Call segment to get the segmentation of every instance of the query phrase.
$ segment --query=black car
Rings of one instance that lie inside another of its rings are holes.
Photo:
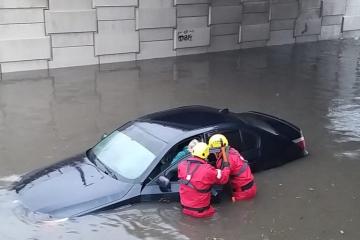
[[[260,171],[282,165],[306,155],[304,138],[300,129],[288,122],[267,114],[256,112],[233,113],[226,109],[221,110],[209,107],[199,106],[186,106],[143,116],[122,126],[104,138],[92,148],[82,154],[69,158],[47,167],[33,171],[24,175],[12,187],[16,192],[24,208],[48,218],[65,218],[83,215],[91,212],[143,201],[162,200],[178,200],[179,185],[177,175],[177,162],[173,162],[174,156],[186,146],[194,138],[207,142],[210,136],[216,133],[222,133],[228,138],[230,145],[238,150],[248,161],[253,172]],[[166,183],[167,179],[171,182]]]

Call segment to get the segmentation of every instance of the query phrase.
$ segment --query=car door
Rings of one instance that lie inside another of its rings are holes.
[[[177,175],[177,170],[178,164],[181,160],[180,161],[170,166],[149,182],[143,189],[141,193],[141,201],[154,201],[154,200],[166,202],[171,201],[177,201],[179,198],[179,185]],[[159,183],[159,177],[164,176],[170,180],[169,188],[163,189]],[[187,157],[186,155],[184,159]]]
[[[239,129],[240,137],[240,152],[247,161],[248,161],[250,166],[255,166],[256,163],[261,156],[261,139],[259,135],[255,132],[251,130],[247,129],[241,129],[240,131]]]
[[[187,146],[191,140],[195,138],[202,142],[204,137],[203,134],[196,136],[192,137],[180,142],[170,149],[153,171],[149,176],[149,178],[141,193],[141,201],[152,201],[156,200],[161,201],[179,201],[179,187],[177,169],[180,162],[190,155],[185,155],[177,162],[173,162],[174,157]],[[169,188],[165,189],[162,188],[159,183],[159,178],[164,175],[170,181]]]
[[[256,133],[251,130],[245,129],[235,129],[231,130],[222,130],[214,132],[211,132],[207,134],[207,139],[208,139],[214,134],[218,133],[222,134],[228,139],[229,145],[239,151],[241,154],[249,163],[251,165],[255,164],[258,159],[259,159],[261,151],[260,150],[260,142],[261,144],[260,138],[257,133]]]

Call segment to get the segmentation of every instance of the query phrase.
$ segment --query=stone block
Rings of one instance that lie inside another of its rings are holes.
[[[70,47],[77,46],[94,45],[94,41],[93,34],[94,33],[88,32],[84,33],[73,33],[57,34],[53,34],[51,37],[52,43],[52,47]]]
[[[97,31],[96,10],[88,10],[86,11],[45,11],[45,25],[47,34],[56,33],[61,33],[84,32]]]
[[[185,28],[190,27],[199,28],[208,26],[208,17],[204,16],[199,16],[201,17],[194,17],[178,18],[177,21],[177,28]]]
[[[327,26],[323,26],[321,27],[321,31],[320,40],[325,40],[336,39],[340,38],[341,34],[341,25],[331,25]]]
[[[174,0],[174,4],[176,5],[191,4],[201,4],[210,3],[211,0]]]
[[[304,36],[297,36],[295,42],[298,43],[313,42],[315,42],[319,40],[319,35],[308,35]]]
[[[239,23],[232,23],[230,24],[222,24],[212,25],[211,28],[211,35],[221,35],[238,34],[239,32]]]
[[[268,23],[264,23],[266,24],[248,25],[242,25],[241,28],[241,33],[240,38],[239,38],[241,42],[256,41],[262,40],[266,40],[270,38],[270,24]]]
[[[269,2],[267,1],[250,1],[248,2],[244,2],[243,5],[243,12],[246,13],[262,13],[269,12]]]
[[[214,52],[231,50],[235,50],[240,48],[239,41],[239,36],[237,35],[225,35],[223,36],[212,36],[210,42],[210,46],[208,50],[210,52]]]
[[[63,11],[70,10],[68,11],[83,10],[88,10],[92,8],[92,0],[49,0],[49,9],[52,11]]]
[[[117,54],[132,53],[139,52],[139,32],[135,30],[135,20],[122,20],[120,21],[99,21],[98,26],[99,30],[97,34],[95,34],[95,55],[104,55]]]
[[[240,48],[243,49],[253,48],[264,47],[266,46],[267,40],[260,40],[258,41],[244,42],[240,43]]]
[[[48,1],[46,0],[5,0],[0,0],[0,8],[4,8],[8,9],[13,8],[48,8]]]
[[[272,3],[270,6],[270,16],[271,20],[278,19],[293,19],[297,18],[299,10],[299,6],[297,2],[296,1],[292,1],[290,2]]]
[[[7,39],[11,39],[30,38],[37,37],[46,35],[45,34],[45,32],[44,23],[33,23],[29,24],[10,24],[0,25],[0,40]]]
[[[360,14],[360,4],[359,2],[356,4],[350,4],[348,3],[346,7],[345,15],[348,16],[359,16]]]
[[[168,40],[172,40],[174,35],[174,31],[173,28],[160,28],[158,29],[143,29],[139,31],[140,35],[140,41],[151,41]]]
[[[94,56],[94,47],[92,46],[82,46],[78,47],[74,47],[58,48],[53,48],[52,61],[49,61],[49,68],[58,68],[75,66],[92,65],[98,64],[99,62],[98,58]]]
[[[210,23],[212,24],[231,23],[236,23],[241,21],[242,17],[242,6],[219,6],[217,7],[212,7],[211,10],[211,14]]]
[[[359,0],[347,0],[347,4],[353,6],[351,5],[355,5],[359,4]]]
[[[340,15],[336,15],[338,16],[324,16],[322,19],[322,24],[323,26],[332,25],[341,25],[342,23],[342,17],[344,16]]]
[[[97,18],[99,21],[104,20],[120,20],[135,19],[135,8],[133,7],[98,7],[97,10]]]
[[[135,20],[123,20],[119,21],[99,21],[98,24],[98,33],[100,34],[107,33],[111,34],[115,33],[120,34],[131,32],[135,32],[135,28],[136,26]]]
[[[124,54],[120,54],[106,55],[99,56],[99,60],[100,64],[114,63],[119,62],[135,61],[136,59],[136,54],[134,53],[128,53]]]
[[[305,19],[316,19],[321,18],[321,16],[320,9],[316,8],[317,9],[312,9],[302,12],[298,18]]]
[[[240,4],[244,1],[240,0],[211,0],[211,5],[214,6],[227,6],[242,5]]]
[[[271,26],[270,24],[271,31],[286,30],[293,30],[295,26],[295,19],[286,19],[284,20],[271,20]]]
[[[176,25],[176,8],[138,8],[136,12],[137,28],[138,29],[156,28],[167,27],[175,27]]]
[[[0,24],[10,24],[29,23],[35,23],[44,22],[44,20],[43,9],[39,8],[36,8],[32,9],[0,9]]]
[[[295,36],[313,35],[320,34],[321,30],[321,18],[315,19],[303,19],[299,18],[296,22],[295,27]]]
[[[46,69],[48,68],[48,61],[46,60],[35,60],[33,61],[25,61],[15,62],[1,63],[1,69],[2,73],[16,72],[25,71],[37,70]]]
[[[208,46],[210,43],[210,27],[207,27],[203,28],[194,28],[176,29],[174,33],[174,49],[187,48],[193,47]]]
[[[209,5],[205,4],[198,4],[194,5],[181,5],[177,6],[177,17],[186,17],[203,16],[208,16],[209,12]]]
[[[307,11],[305,10],[313,9],[315,8],[320,9],[321,5],[321,0],[300,0],[300,7],[302,11]]]
[[[132,53],[139,52],[139,33],[134,31],[135,32],[129,32],[120,34],[116,33],[111,33],[95,34],[95,54],[96,56],[101,55],[113,54],[126,53]]]
[[[19,61],[48,59],[51,57],[50,50],[50,37],[41,37],[39,38],[24,39],[4,40],[0,40],[0,62],[6,62]]]
[[[293,30],[282,30],[278,31],[271,31],[270,34],[270,39],[267,44],[268,46],[279,45],[287,44],[291,44],[295,43],[294,32]]]
[[[345,38],[352,38],[359,39],[360,37],[360,30],[355,30],[353,31],[347,31],[342,33],[342,37]]]
[[[118,6],[120,7],[135,6],[133,7],[138,6],[138,0],[92,0],[93,2],[93,7],[103,7]]]
[[[176,51],[176,55],[179,56],[187,55],[198,54],[202,54],[207,53],[208,49],[207,45],[206,47],[199,47],[189,48],[177,49]]]
[[[137,56],[137,60],[145,59],[158,58],[167,57],[171,57],[176,56],[176,51],[174,51],[173,44],[174,44],[173,40],[167,40],[163,41],[143,42],[140,43],[140,52]]]
[[[360,15],[358,16],[344,16],[343,25],[343,31],[349,31],[360,30]]]
[[[269,22],[269,13],[245,13],[247,14],[243,14],[242,25],[253,25],[267,23]]]
[[[335,15],[341,15],[345,14],[346,4],[346,0],[324,0],[323,3],[322,15],[324,16]]]
[[[175,5],[173,5],[173,0],[139,0],[139,8],[159,8],[164,9],[171,8]]]

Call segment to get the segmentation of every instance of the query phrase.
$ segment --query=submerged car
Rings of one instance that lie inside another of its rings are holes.
[[[47,167],[33,171],[24,175],[12,187],[18,195],[20,201],[25,208],[32,212],[38,213],[53,219],[75,217],[99,210],[114,208],[124,205],[145,201],[162,200],[178,200],[179,185],[177,175],[177,166],[179,162],[172,161],[175,155],[185,147],[193,138],[207,142],[210,136],[216,133],[224,134],[228,138],[230,145],[238,150],[247,160],[253,172],[256,172],[276,167],[307,155],[304,138],[300,129],[291,123],[267,114],[256,112],[233,113],[227,109],[218,109],[202,106],[186,106],[147,115],[125,124],[106,136],[97,144],[82,154],[69,158]]]

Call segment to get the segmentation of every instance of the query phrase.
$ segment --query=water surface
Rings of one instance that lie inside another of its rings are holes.
[[[360,195],[360,43],[356,41],[329,41],[323,42],[228,52],[117,64],[99,67],[83,67],[53,70],[49,72],[31,72],[3,75],[0,84],[0,239],[168,239],[266,239],[283,240],[326,239],[359,239],[360,210],[358,206]],[[97,142],[104,132],[108,132],[129,120],[145,114],[174,107],[193,104],[226,107],[238,112],[250,110],[266,112],[288,120],[302,128],[307,141],[310,156],[279,168],[256,174],[259,193],[254,201],[232,204],[228,200],[216,206],[218,212],[213,218],[202,220],[182,216],[178,203],[148,203],[135,205],[56,223],[36,223],[17,208],[16,195],[7,190],[7,186],[23,173],[52,163],[85,150]]]

